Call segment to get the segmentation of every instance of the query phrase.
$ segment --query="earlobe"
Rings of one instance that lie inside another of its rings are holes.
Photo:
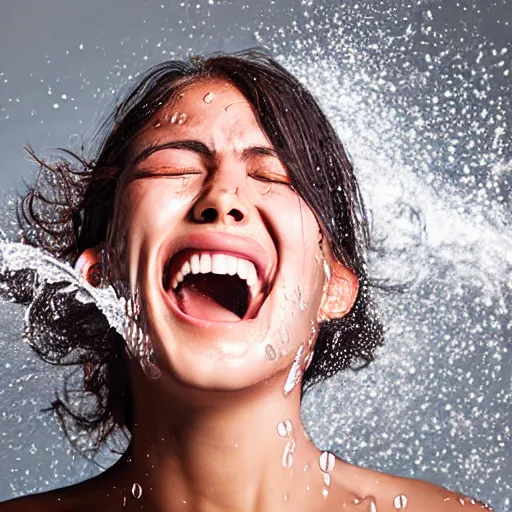
[[[95,287],[100,286],[102,279],[102,270],[101,251],[97,248],[89,248],[82,252],[82,253],[77,260],[74,267],[89,284]]]
[[[321,305],[319,311],[319,321],[329,320],[345,316],[351,309],[356,300],[359,288],[359,281],[354,272],[341,264],[334,259],[329,267],[330,271],[330,277],[325,287]]]

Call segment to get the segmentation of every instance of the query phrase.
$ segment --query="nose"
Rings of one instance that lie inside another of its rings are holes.
[[[212,223],[219,222],[227,225],[244,223],[248,216],[248,210],[240,194],[240,186],[224,181],[213,183],[206,192],[201,195],[192,208],[192,216],[195,221],[201,223]]]

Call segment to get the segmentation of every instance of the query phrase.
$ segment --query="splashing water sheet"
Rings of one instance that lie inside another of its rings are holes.
[[[46,25],[18,34],[22,7],[14,7],[0,22],[0,28],[19,55],[0,52],[0,117],[3,201],[11,214],[3,219],[2,228],[15,240],[12,189],[24,178],[32,181],[21,147],[29,141],[36,151],[66,145],[77,151],[83,139],[87,142],[104,109],[109,110],[117,92],[152,63],[194,52],[240,49],[258,44],[265,46],[315,94],[351,155],[371,214],[374,249],[370,258],[370,273],[401,290],[378,294],[378,307],[387,329],[386,343],[370,366],[358,372],[346,371],[310,391],[303,400],[303,420],[317,447],[355,464],[405,476],[424,479],[490,502],[497,512],[512,511],[512,379],[511,332],[512,261],[511,208],[512,156],[510,148],[512,52],[510,33],[512,0],[392,2],[263,1],[248,4],[219,1],[184,3],[138,2],[128,14],[119,0],[106,7],[97,0],[87,3],[87,12],[48,7]],[[49,405],[66,372],[41,363],[22,342],[23,308],[6,303],[2,305],[0,412],[2,418],[0,500],[66,485],[95,475],[101,469],[73,454],[53,418],[39,410]],[[101,302],[110,291],[82,288],[67,267],[45,266],[43,254],[29,256],[22,247],[1,242],[2,263],[29,267],[45,280],[60,271],[83,301]],[[102,311],[112,326],[121,328],[122,307]],[[65,31],[77,17],[89,20],[87,33]],[[102,465],[113,464],[115,457],[106,452],[100,455]],[[126,11],[126,26],[119,22],[118,10]],[[265,352],[270,362],[277,356],[272,346]],[[187,122],[178,112],[173,122]],[[397,496],[397,505],[404,507],[405,499]],[[140,493],[134,482],[134,497]]]

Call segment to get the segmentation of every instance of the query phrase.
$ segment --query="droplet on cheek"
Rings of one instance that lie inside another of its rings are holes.
[[[132,487],[132,495],[133,495],[135,499],[140,499],[142,495],[142,488],[139,483],[134,483]]]
[[[203,97],[203,101],[208,104],[212,103],[214,98],[214,97],[213,93],[209,92]]]
[[[302,373],[301,365],[302,359],[302,355],[305,347],[301,344],[297,352],[285,383],[283,391],[285,396],[289,394],[293,390],[300,380]]]
[[[268,344],[265,348],[265,353],[266,357],[269,361],[273,361],[276,360],[277,356],[277,353],[275,349],[272,345]]]

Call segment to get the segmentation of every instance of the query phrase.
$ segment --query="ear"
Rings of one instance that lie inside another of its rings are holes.
[[[328,281],[324,288],[321,305],[319,309],[318,320],[323,321],[343,317],[350,311],[357,297],[359,286],[359,281],[354,272],[340,263],[332,256],[329,256],[326,260],[325,264],[329,266],[330,276],[327,276]]]
[[[74,267],[89,284],[95,287],[100,286],[102,281],[102,271],[101,250],[98,246],[97,248],[91,248],[84,250],[77,260]]]

